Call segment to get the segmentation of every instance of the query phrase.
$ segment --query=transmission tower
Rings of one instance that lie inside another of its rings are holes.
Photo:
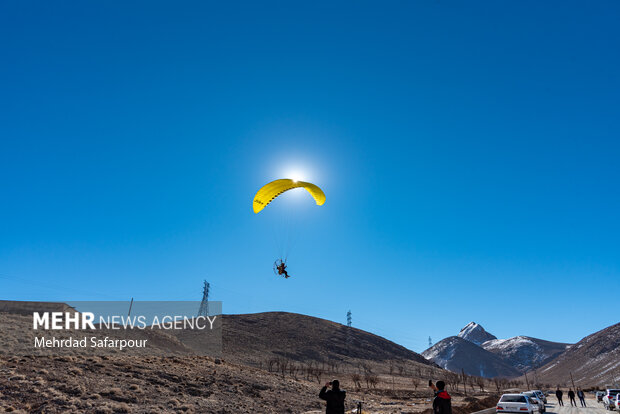
[[[206,317],[209,316],[208,298],[209,294],[210,285],[205,279],[204,284],[203,291],[203,295],[202,299],[198,313],[198,316],[202,316]]]
[[[352,314],[350,309],[347,313],[347,326],[345,339],[346,345],[346,349],[347,355],[350,355],[351,332],[352,320]]]
[[[432,340],[430,336],[428,338],[428,344],[429,348],[432,347],[433,343],[432,344]]]

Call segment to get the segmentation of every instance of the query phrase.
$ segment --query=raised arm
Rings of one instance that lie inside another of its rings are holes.
[[[327,396],[326,389],[327,391],[327,386],[324,386],[321,390],[319,394],[319,398],[325,400],[327,400]]]

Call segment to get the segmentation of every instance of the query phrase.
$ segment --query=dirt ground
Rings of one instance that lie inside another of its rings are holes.
[[[375,359],[381,356],[380,349],[390,344],[394,349],[385,355],[408,356],[412,352],[367,333],[357,332],[360,343],[358,352],[376,352],[363,356],[363,366],[377,377],[374,385],[360,379],[356,385],[353,379],[360,367],[352,363],[335,365],[313,363],[314,374],[310,375],[309,364],[296,363],[294,373],[288,364],[284,373],[272,369],[267,362],[256,364],[259,356],[270,353],[271,343],[264,339],[260,347],[240,333],[228,339],[224,358],[191,355],[191,341],[183,343],[176,338],[159,332],[150,333],[149,340],[154,343],[153,349],[132,354],[115,350],[103,355],[74,348],[61,349],[56,356],[45,355],[39,348],[36,355],[18,356],[16,352],[33,339],[22,333],[35,334],[29,328],[32,322],[26,315],[0,314],[2,333],[0,337],[0,412],[69,413],[153,413],[170,412],[203,413],[302,413],[324,411],[324,403],[317,398],[321,385],[337,377],[347,392],[347,411],[351,412],[359,400],[363,402],[364,412],[385,413],[421,413],[430,409],[432,393],[425,385],[429,379],[411,378],[410,373],[418,372],[422,375],[444,375],[444,370],[407,359],[394,361]],[[455,414],[469,413],[493,405],[495,401],[479,402],[487,395],[466,396],[455,393],[454,398]],[[316,325],[316,335],[324,334],[324,324],[337,339],[340,326],[314,318],[308,323]],[[295,321],[298,316],[269,314],[260,316]],[[307,344],[303,347],[300,339],[291,342],[289,348],[310,351]],[[256,355],[244,359],[247,350],[252,350]],[[388,375],[392,370],[409,374]],[[247,333],[249,328],[242,326],[239,331]],[[124,338],[124,333],[108,333]],[[305,365],[306,371],[296,370]],[[238,337],[247,341],[234,341]]]
[[[284,377],[262,370],[206,357],[93,357],[71,356],[54,357],[33,356],[29,357],[0,357],[0,411],[26,413],[149,413],[174,412],[197,413],[300,413],[323,412],[324,404],[318,399],[319,383]],[[405,378],[395,382],[394,389],[384,378],[385,389],[380,386],[370,391],[349,388],[347,399],[347,412],[353,411],[357,401],[364,401],[364,413],[419,413],[430,410],[431,392],[425,389],[411,390],[399,389],[398,384],[404,385]],[[455,414],[473,412],[486,407],[478,401],[485,398],[482,394],[479,398],[455,396]],[[346,376],[341,379],[344,387],[351,386]],[[492,397],[487,406],[494,404],[496,397]]]

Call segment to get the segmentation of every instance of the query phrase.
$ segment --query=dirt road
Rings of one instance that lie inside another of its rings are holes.
[[[602,403],[598,403],[592,398],[586,398],[586,403],[587,407],[581,407],[578,397],[577,399],[576,397],[577,407],[571,406],[565,391],[563,401],[565,406],[560,407],[555,396],[548,396],[547,414],[601,414],[606,412]]]

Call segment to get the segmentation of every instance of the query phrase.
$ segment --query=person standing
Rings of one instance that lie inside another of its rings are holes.
[[[449,394],[444,390],[445,386],[445,381],[438,381],[435,386],[430,379],[429,381],[429,386],[435,393],[435,397],[433,401],[433,410],[434,414],[452,414],[451,405],[451,398]]]
[[[585,400],[585,395],[582,389],[580,388],[578,388],[577,395],[580,400],[581,406],[583,407],[587,407]]]
[[[345,414],[345,406],[344,402],[346,397],[346,391],[340,389],[339,385],[339,381],[335,379],[324,386],[321,390],[319,394],[319,398],[326,401],[326,414]],[[326,389],[331,386],[331,391]]]
[[[577,407],[575,399],[575,394],[571,387],[568,392],[568,396],[570,400],[571,406],[573,406]]]
[[[555,394],[558,401],[559,406],[564,406],[562,398],[563,396],[563,392],[561,391],[559,387],[558,387]]]

